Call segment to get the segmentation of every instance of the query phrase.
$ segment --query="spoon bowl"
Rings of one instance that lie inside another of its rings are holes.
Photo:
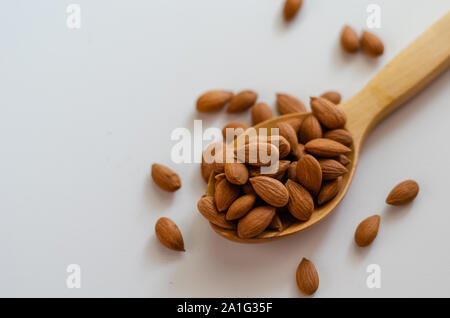
[[[349,172],[343,176],[343,185],[339,193],[330,201],[324,205],[316,208],[308,221],[297,221],[281,231],[267,230],[254,238],[244,239],[237,236],[236,231],[224,229],[210,223],[211,227],[220,235],[230,240],[243,243],[255,243],[266,242],[282,238],[302,231],[318,223],[332,212],[343,199],[349,188],[355,173],[361,148],[365,139],[369,133],[378,122],[415,95],[440,74],[449,68],[450,60],[450,11],[405,49],[383,68],[377,76],[362,90],[352,98],[336,107],[342,107],[347,116],[347,122],[345,127],[353,136],[352,152],[348,155],[351,161],[348,167]],[[255,126],[257,132],[259,128],[274,128],[278,123],[288,121],[292,119],[307,117],[309,113],[284,115],[269,120]],[[207,189],[207,195],[214,195],[215,177],[211,174]],[[246,132],[237,138],[245,138]]]

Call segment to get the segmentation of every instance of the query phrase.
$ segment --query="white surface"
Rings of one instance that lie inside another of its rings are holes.
[[[205,188],[197,165],[177,165],[170,162],[171,132],[176,127],[193,128],[193,119],[204,119],[204,126],[219,126],[237,117],[249,121],[250,115],[228,116],[223,113],[205,116],[196,114],[194,104],[199,94],[211,88],[253,89],[260,94],[259,100],[274,105],[276,91],[291,93],[306,101],[310,95],[317,95],[328,89],[337,89],[347,99],[358,91],[398,52],[450,9],[449,0],[345,1],[306,1],[296,21],[286,29],[280,17],[282,1],[262,0],[229,1],[207,0],[78,1],[82,10],[82,29],[70,31],[65,25],[67,1],[7,1],[0,12],[1,63],[0,126],[0,256],[0,296],[167,296],[300,297],[295,281],[295,270],[302,257],[309,257],[315,264],[321,277],[317,297],[450,296],[450,275],[448,190],[450,150],[448,145],[450,108],[449,72],[444,74],[422,93],[379,125],[366,142],[355,178],[348,194],[336,212],[314,228],[293,237],[263,245],[241,245],[227,241],[214,233],[196,210],[196,203]],[[379,60],[372,60],[361,54],[348,57],[339,49],[338,38],[342,26],[348,22],[357,29],[364,28],[368,3],[380,3],[382,10],[382,28],[375,31],[384,41],[387,50]],[[154,234],[154,224],[160,216],[170,217],[177,222],[183,232],[187,253],[176,253],[161,247]],[[422,187],[418,199],[408,207],[390,209],[383,202],[392,185],[407,178],[415,178]],[[153,162],[168,164],[182,176],[183,188],[175,194],[163,193],[149,181],[149,168]],[[353,232],[360,220],[375,213],[382,214],[382,224],[376,242],[366,249],[355,248]],[[82,267],[82,289],[66,289],[66,267],[74,262]],[[372,263],[380,264],[382,271],[382,289],[367,289],[365,268]]]

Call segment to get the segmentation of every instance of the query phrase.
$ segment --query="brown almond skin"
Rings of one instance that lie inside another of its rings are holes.
[[[226,220],[230,221],[231,220],[239,219],[245,215],[246,215],[249,210],[254,206],[256,199],[256,195],[252,194],[247,194],[240,197],[232,203],[226,214]]]
[[[274,146],[278,147],[279,153],[279,159],[282,159],[289,155],[291,151],[290,145],[288,141],[283,136],[277,135],[273,135],[275,136],[254,136],[249,138],[251,139],[246,139],[246,143],[248,140],[248,144],[257,142],[261,142],[273,144]]]
[[[306,151],[314,155],[321,157],[333,157],[337,156],[341,154],[350,153],[351,149],[333,140],[324,138],[318,138],[308,142],[305,146]]]
[[[227,140],[227,135],[226,137],[227,129],[227,128],[232,129],[232,136],[229,137],[232,139],[228,139],[231,141],[237,136],[239,135],[249,128],[250,128],[250,126],[243,122],[237,121],[233,122],[228,123],[224,128],[223,127],[222,134],[225,140]]]
[[[212,196],[203,196],[198,202],[197,206],[200,213],[210,222],[222,228],[229,229],[234,229],[235,227],[234,223],[227,221],[224,213],[220,213],[217,209]]]
[[[351,163],[351,160],[345,155],[341,155],[343,154],[340,155],[334,159],[338,161],[343,165],[346,166],[350,163]]]
[[[185,251],[183,238],[181,233],[178,227],[170,218],[162,217],[156,222],[155,227],[155,232],[158,239],[164,246],[170,249],[177,251]]]
[[[246,110],[254,105],[258,97],[257,93],[253,91],[249,90],[245,90],[232,97],[226,111],[228,113],[238,113],[242,112]]]
[[[319,162],[322,172],[322,178],[327,181],[329,180],[333,180],[347,173],[348,172],[347,168],[337,161],[332,159],[320,159]]]
[[[413,180],[407,180],[400,183],[393,188],[386,199],[386,203],[390,205],[397,206],[405,205],[409,203],[415,199],[419,191],[419,186],[417,182]]]
[[[261,206],[253,209],[245,216],[238,221],[237,229],[237,233],[240,238],[251,238],[256,236],[260,234],[268,227],[272,220],[275,215],[276,208],[269,206]]]
[[[341,95],[339,92],[333,91],[329,91],[322,94],[321,97],[326,99],[330,101],[331,102],[336,105],[340,104],[341,100]]]
[[[286,187],[289,193],[289,197],[288,208],[289,212],[296,218],[301,221],[305,221],[309,220],[311,216],[314,209],[314,202],[312,197],[308,191],[299,184],[289,179],[286,183]]]
[[[336,179],[328,182],[324,182],[318,196],[317,201],[319,205],[321,205],[333,199],[339,192],[342,187],[343,183],[342,181],[342,177],[340,177]]]
[[[270,166],[272,156],[275,158],[279,158],[279,152],[278,148],[274,145],[269,143],[260,142],[258,143],[250,143],[243,146],[235,150],[235,158],[240,161],[246,163],[250,165],[259,167],[264,166]]]
[[[357,245],[361,247],[364,247],[369,245],[373,242],[377,235],[379,227],[380,221],[380,215],[374,215],[367,218],[360,223],[356,229],[354,238]]]
[[[260,102],[253,105],[251,111],[252,124],[255,125],[270,119],[274,116],[271,109],[266,103]]]
[[[295,181],[297,181],[297,172],[296,172],[298,161],[292,161],[288,169],[288,179]]]
[[[340,41],[342,48],[348,53],[354,53],[358,51],[360,43],[359,44],[359,39],[358,35],[355,30],[348,26],[345,26],[342,31]]]
[[[152,165],[151,174],[153,180],[158,187],[168,192],[174,192],[181,187],[181,180],[178,174],[173,171],[167,167],[163,165],[156,163]]]
[[[242,186],[242,192],[245,194],[255,194],[256,196],[256,192],[253,189],[253,188],[249,182],[246,183],[246,184]]]
[[[278,231],[282,231],[283,229],[283,223],[280,217],[276,214],[275,215],[272,220],[267,229]]]
[[[286,22],[289,22],[295,18],[295,17],[298,13],[302,5],[303,1],[301,0],[286,0],[285,3],[283,10],[283,15]]]
[[[270,177],[274,178],[279,175],[286,171],[289,168],[290,162],[289,160],[280,160],[278,163],[278,169],[272,173],[266,174],[265,172],[264,176]],[[249,166],[248,168],[248,172],[250,177],[254,177],[262,175],[261,172],[261,167],[257,167]]]
[[[329,129],[335,129],[344,127],[347,119],[345,112],[339,107],[334,107],[336,105],[326,99],[321,97],[316,97],[318,98],[311,97],[310,103],[311,107],[313,113],[322,125],[323,125]]]
[[[276,125],[276,128],[280,129],[279,130],[279,135],[283,137],[288,141],[290,145],[291,151],[297,147],[298,143],[298,138],[296,133],[292,126],[284,122],[281,122]]]
[[[310,115],[303,121],[299,134],[301,143],[305,144],[309,141],[318,138],[322,138],[322,128],[319,122],[315,116],[311,115]]]
[[[331,130],[325,133],[323,137],[329,139],[336,141],[348,147],[350,147],[353,143],[353,138],[351,134],[347,131],[343,129],[334,129],[336,130]]]
[[[260,198],[270,205],[274,207],[282,207],[288,204],[289,199],[289,195],[288,191],[284,185],[279,181],[273,178],[265,176],[259,176],[250,178],[250,182],[254,190]]]
[[[303,102],[302,102],[298,99],[297,98],[290,95],[284,94],[277,94],[277,107],[279,111],[282,115],[293,113],[305,113],[306,111],[306,107]]]
[[[296,168],[296,175],[298,182],[309,190],[314,197],[319,193],[322,183],[322,169],[319,161],[310,155],[306,155],[298,160]]]
[[[217,209],[221,212],[226,211],[234,201],[239,195],[240,190],[239,186],[229,183],[226,178],[216,181],[215,190],[215,195],[214,197]]]
[[[247,167],[243,164],[239,162],[234,162],[232,163],[226,163],[225,166],[225,171],[226,179],[231,183],[237,185],[243,185],[248,182],[249,173]]]
[[[361,45],[364,52],[369,56],[374,57],[378,57],[382,55],[384,51],[384,47],[383,43],[379,37],[372,33],[367,31],[362,32],[361,41]]]
[[[205,93],[200,96],[197,101],[197,111],[205,113],[215,112],[221,109],[230,101],[233,96],[233,93],[228,91],[222,90],[213,90]]]
[[[309,296],[315,293],[318,288],[319,284],[319,277],[316,269],[313,263],[307,259],[303,258],[297,269],[296,276],[297,285],[300,292],[304,294]]]
[[[293,118],[288,120],[285,122],[292,126],[295,132],[297,133],[299,132],[304,119],[302,118]]]

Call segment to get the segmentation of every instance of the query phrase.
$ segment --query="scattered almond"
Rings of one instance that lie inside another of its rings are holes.
[[[251,116],[253,125],[255,125],[272,118],[273,116],[272,111],[269,106],[265,103],[261,102],[254,104],[251,110]]]
[[[312,115],[310,115],[305,118],[301,126],[299,133],[300,137],[300,141],[304,144],[313,139],[320,138],[322,138],[322,129],[320,124],[316,117]]]
[[[324,134],[324,138],[330,139],[338,142],[348,147],[350,147],[351,146],[353,142],[353,138],[351,134],[347,131],[343,129],[334,129],[336,130],[331,130],[327,132]]]
[[[305,146],[306,151],[317,156],[324,157],[333,157],[350,152],[351,149],[333,140],[324,138],[320,138],[309,141]]]
[[[288,191],[284,185],[279,181],[275,179],[265,176],[258,176],[256,177],[250,178],[250,182],[254,190],[258,195],[262,199],[271,206],[276,207],[280,207],[284,206],[288,203],[289,197]]]
[[[335,160],[331,159],[320,159],[319,162],[322,172],[322,176],[323,180],[333,180],[347,173],[348,171],[341,163]]]
[[[345,155],[342,154],[335,158],[335,159],[341,163],[342,165],[346,166],[352,161]]]
[[[255,92],[249,90],[245,90],[232,97],[226,111],[228,112],[226,113],[237,113],[242,112],[246,110],[255,104],[256,101],[258,96]]]
[[[250,165],[257,166],[271,166],[271,158],[279,159],[279,151],[277,147],[269,143],[260,142],[258,143],[250,143],[240,147],[235,150],[235,156],[239,161],[244,162]]]
[[[361,41],[361,45],[364,52],[368,55],[372,57],[377,57],[383,54],[384,50],[384,46],[382,41],[381,41],[379,37],[372,33],[367,31],[362,32]]]
[[[262,142],[264,143],[268,143],[272,144],[278,148],[279,152],[279,158],[282,159],[289,155],[291,151],[290,145],[288,141],[282,136],[278,135],[275,135],[271,136],[253,136],[246,140],[248,144]]]
[[[221,90],[212,90],[214,91],[209,91],[200,96],[197,101],[197,109],[199,112],[203,112],[207,113],[211,112],[215,112],[219,110],[225,106],[229,102],[233,96],[232,92]]]
[[[358,246],[363,247],[370,245],[376,237],[378,232],[380,221],[380,215],[374,215],[367,218],[360,223],[357,228],[355,232],[355,241]]]
[[[197,206],[200,213],[210,222],[222,228],[229,229],[234,229],[235,227],[234,223],[227,221],[224,213],[220,213],[217,209],[212,196],[203,196],[198,202]]]
[[[322,184],[322,170],[321,166],[317,160],[313,156],[309,155],[303,155],[298,161],[296,168],[296,176],[298,181],[311,192],[312,195],[315,196],[318,194]]]
[[[222,212],[227,210],[233,202],[239,196],[240,188],[237,186],[227,181],[228,180],[224,178],[220,180],[216,180],[215,193],[214,197],[216,206],[218,211]]]
[[[340,40],[342,48],[347,52],[350,53],[355,53],[359,48],[359,38],[355,30],[348,26],[345,26],[342,31]]]
[[[328,182],[324,182],[318,196],[317,201],[319,205],[321,205],[333,199],[339,192],[342,186],[342,177],[340,177],[336,179]]]
[[[229,139],[231,142],[234,138],[234,137],[239,135],[249,128],[251,127],[244,122],[236,121],[235,122],[231,122],[226,125],[222,130],[222,134],[225,140],[229,140],[227,138],[227,130],[230,134]]]
[[[274,171],[271,173],[264,173],[264,176],[275,178],[279,175],[282,174],[289,168],[290,162],[289,160],[280,160],[278,163],[278,167],[276,170],[274,164]],[[252,177],[259,176],[262,174],[261,171],[261,167],[257,167],[251,166],[248,169],[248,174]]]
[[[237,229],[237,233],[240,238],[250,238],[258,235],[264,231],[268,227],[272,220],[275,214],[275,208],[270,206],[261,206],[255,208],[242,218],[238,222]]]
[[[248,182],[249,173],[247,167],[243,164],[239,162],[233,162],[231,163],[226,163],[225,166],[225,171],[226,179],[231,183],[237,185],[243,185]]]
[[[301,292],[306,295],[311,295],[315,293],[318,288],[319,284],[319,277],[316,269],[313,263],[304,257],[297,268],[296,279],[298,287]]]
[[[240,197],[232,203],[228,210],[226,214],[226,220],[229,220],[228,221],[242,218],[254,205],[256,200],[256,195],[252,194],[247,194]]]
[[[303,0],[286,0],[285,3],[283,11],[283,13],[285,21],[289,22],[290,21],[296,16],[302,5]]]
[[[321,124],[330,129],[334,129],[343,127],[345,125],[347,117],[343,110],[339,107],[335,107],[333,103],[326,99],[321,97],[316,97],[318,98],[311,97],[311,101],[310,103],[313,114],[317,117]]]
[[[276,125],[276,128],[280,129],[279,130],[279,135],[284,137],[289,143],[290,144],[291,152],[298,144],[298,138],[296,133],[292,126],[284,122],[281,122]]]
[[[296,173],[297,165],[298,161],[294,161],[292,162],[291,162],[289,167],[288,170],[288,179],[295,181],[297,181],[297,171]]]
[[[419,186],[416,181],[412,180],[407,180],[400,183],[393,188],[386,199],[386,203],[390,205],[397,206],[404,205],[411,202],[415,199],[419,191]]]
[[[280,217],[276,214],[275,215],[272,220],[268,227],[268,229],[269,229],[277,231],[282,231],[283,229],[283,223]]]
[[[181,233],[178,227],[170,218],[162,217],[156,222],[155,227],[155,232],[157,237],[162,244],[166,247],[173,250],[178,251],[185,251],[183,238]]]
[[[156,185],[162,189],[168,192],[173,192],[177,190],[181,187],[181,180],[178,174],[173,171],[167,167],[163,165],[154,163],[152,166],[151,173],[152,178]]]
[[[303,118],[293,118],[288,120],[285,122],[292,126],[295,132],[298,133],[303,122]]]
[[[277,106],[280,113],[284,115],[286,114],[295,113],[302,113],[306,112],[306,108],[304,104],[298,99],[295,97],[285,94],[277,94]]]
[[[322,94],[321,97],[326,99],[330,101],[331,102],[336,105],[340,104],[341,100],[341,95],[339,92],[333,91],[329,91]]]
[[[289,193],[289,197],[288,208],[289,212],[297,219],[303,221],[307,221],[311,216],[314,209],[314,204],[313,199],[309,192],[299,184],[289,179],[286,183],[286,187]]]
[[[305,147],[303,144],[297,144],[297,146],[293,149],[292,154],[292,155],[295,160],[299,160],[302,156],[306,154]]]

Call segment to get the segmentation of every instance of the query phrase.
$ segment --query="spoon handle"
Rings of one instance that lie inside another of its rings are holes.
[[[347,127],[359,141],[363,141],[372,128],[382,119],[419,92],[436,77],[450,66],[450,11],[432,26],[384,67],[366,87],[351,99],[341,105],[349,118]]]

